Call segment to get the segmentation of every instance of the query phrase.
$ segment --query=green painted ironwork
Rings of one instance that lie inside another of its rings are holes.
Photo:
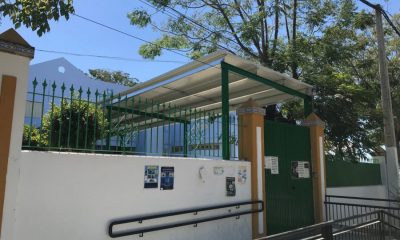
[[[304,106],[304,116],[305,118],[313,112],[312,97],[308,96],[309,97],[304,98],[303,102]]]
[[[222,151],[223,159],[225,160],[229,160],[230,158],[229,143],[229,78],[228,65],[226,65],[223,61],[221,64],[222,69],[221,70],[221,90],[222,112]]]
[[[57,85],[54,83],[49,87],[46,82],[38,83],[36,79],[33,83],[33,91],[28,93],[32,102],[30,119],[26,121],[27,125],[22,148],[32,150],[105,153],[120,154],[176,156],[222,158],[221,128],[222,114],[217,114],[200,109],[177,106],[171,103],[161,104],[150,99],[130,98],[124,95],[102,92],[90,88],[86,89],[76,86]],[[227,121],[233,126],[228,127],[228,140],[237,133],[234,117],[230,116],[228,111]],[[237,143],[228,141],[229,147],[235,150],[228,154],[228,158],[237,158]]]
[[[222,70],[231,71],[243,76],[259,82],[263,84],[271,87],[275,89],[288,94],[294,96],[304,99],[309,98],[309,96],[303,93],[293,89],[280,84],[271,80],[265,78],[258,75],[245,70],[229,64],[225,62],[221,63]]]
[[[298,97],[304,100],[304,115],[307,116],[312,112],[312,97],[308,95],[265,78],[258,75],[224,62],[221,62],[221,91],[222,113],[222,153],[223,159],[228,160],[230,159],[231,151],[230,146],[233,141],[234,143],[234,136],[238,134],[235,132],[237,127],[230,128],[231,124],[231,118],[229,114],[229,72],[232,72],[256,81],[273,88],[284,93],[289,94],[293,96]],[[236,149],[234,146],[233,151],[233,155],[236,155]]]

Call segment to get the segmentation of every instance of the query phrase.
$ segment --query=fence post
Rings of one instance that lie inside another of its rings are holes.
[[[303,122],[302,125],[310,127],[310,137],[311,153],[313,185],[314,205],[314,217],[316,222],[321,222],[325,220],[324,205],[324,200],[326,189],[326,173],[325,169],[324,146],[324,130],[325,124],[315,113],[311,113]]]
[[[378,213],[378,220],[380,221],[378,226],[379,230],[379,239],[381,240],[385,239],[384,224],[383,224],[385,221],[384,217],[383,210],[380,210]]]
[[[0,114],[1,118],[0,131],[0,213],[1,239],[13,239],[15,219],[15,214],[19,177],[24,117],[25,113],[29,61],[34,57],[34,48],[29,45],[14,29],[10,29],[0,35],[0,71],[1,85],[0,98]]]
[[[332,224],[329,224],[321,228],[321,234],[324,240],[333,240],[333,233]]]
[[[263,201],[265,207],[266,196],[265,182],[264,149],[264,120],[265,110],[259,107],[256,102],[250,99],[237,109],[237,112],[239,116],[239,123],[238,127],[239,137],[239,160],[246,160],[251,162],[251,195],[253,201],[258,200]],[[253,238],[259,238],[266,235],[266,208],[263,212],[252,214],[252,224]]]
[[[187,157],[188,155],[188,135],[187,137],[188,133],[188,123],[185,122],[184,125],[183,136],[184,134],[183,139],[184,143],[183,145],[183,149],[184,157]]]

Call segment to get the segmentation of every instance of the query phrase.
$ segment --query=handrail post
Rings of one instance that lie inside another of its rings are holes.
[[[333,235],[332,224],[330,224],[323,226],[321,229],[321,234],[324,240],[333,240]]]
[[[381,210],[378,213],[379,226],[378,224],[379,231],[379,238],[380,240],[384,240],[385,239],[385,235],[383,223],[384,223],[385,219],[384,220],[383,210]]]

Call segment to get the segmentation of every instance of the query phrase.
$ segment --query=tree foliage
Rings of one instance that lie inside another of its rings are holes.
[[[52,20],[58,21],[61,16],[68,20],[70,14],[74,12],[73,4],[73,0],[45,0],[47,1],[39,0],[10,0],[12,1],[4,0],[0,0],[0,11],[3,16],[9,16],[16,28],[18,28],[22,25],[24,25],[28,28],[30,28],[34,31],[40,36],[49,31],[50,31],[49,21]]]
[[[120,71],[110,71],[102,69],[89,69],[89,73],[92,78],[98,79],[107,82],[120,84],[126,86],[132,87],[133,86],[138,83],[138,79],[131,77],[129,73],[127,73]]]
[[[148,0],[155,9],[150,11],[138,8],[128,14],[131,24],[140,28],[150,27],[160,32],[162,36],[153,42],[142,45],[139,52],[144,58],[154,58],[162,54],[164,49],[180,50],[194,59],[219,49],[224,49],[230,52],[252,60],[316,86],[316,95],[314,99],[314,110],[326,123],[326,144],[328,152],[340,157],[354,159],[362,158],[382,143],[382,117],[380,101],[380,91],[377,58],[377,50],[374,25],[375,19],[373,14],[358,9],[353,0],[243,0]],[[393,89],[393,103],[396,115],[400,116],[399,76],[400,70],[398,49],[399,41],[387,25],[386,30],[388,42],[388,56],[391,82]],[[297,102],[277,106],[280,116],[299,119],[303,117],[300,111],[302,104]],[[157,22],[154,13],[163,13],[168,17],[167,21]]]
[[[105,120],[103,111],[94,104],[82,100],[75,99],[71,102],[65,101],[60,106],[54,105],[49,112],[44,115],[43,120],[42,133],[47,141],[46,146],[55,147],[83,149],[93,149],[97,140],[105,136],[106,133],[105,128],[107,125],[107,121]]]

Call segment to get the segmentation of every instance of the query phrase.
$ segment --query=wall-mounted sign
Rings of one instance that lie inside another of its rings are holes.
[[[265,168],[271,170],[271,174],[279,174],[279,158],[276,156],[266,156],[265,159]]]
[[[238,183],[242,184],[246,183],[247,179],[247,170],[246,166],[239,166],[238,169]]]
[[[213,170],[214,175],[222,175],[224,172],[224,168],[222,167],[214,167]]]
[[[235,181],[235,177],[226,177],[226,196],[232,197],[230,196],[236,196],[236,190]]]
[[[158,188],[159,167],[159,166],[150,165],[146,165],[144,171],[144,188]]]
[[[174,167],[161,167],[161,178],[160,189],[163,190],[172,190],[174,187]]]
[[[291,164],[291,174],[292,178],[296,179],[305,178],[310,178],[310,163],[306,161],[292,161]]]

